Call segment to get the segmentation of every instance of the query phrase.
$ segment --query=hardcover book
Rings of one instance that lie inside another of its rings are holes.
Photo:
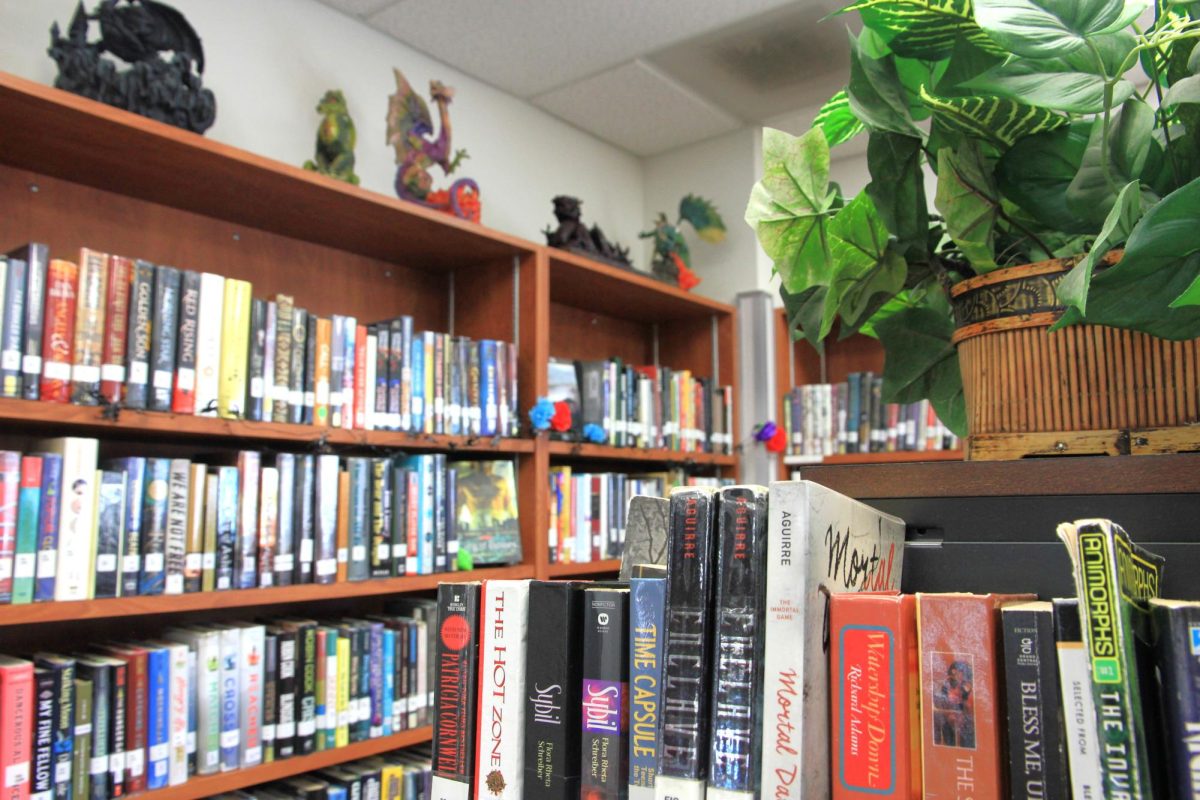
[[[530,585],[529,580],[491,580],[484,582],[482,591],[479,657],[480,678],[478,716],[489,724],[478,726],[476,749],[478,760],[475,773],[476,799],[501,798],[520,800],[524,798],[524,767],[525,699],[521,691],[525,685],[526,663],[527,619]]]
[[[121,547],[123,542],[127,481],[125,473],[113,470],[102,470],[99,479],[95,563],[95,574],[94,597],[99,598],[109,598],[119,596],[121,585]]]
[[[261,472],[261,455],[255,451],[241,451],[238,455],[238,511],[236,548],[234,561],[235,569],[235,588],[243,589],[254,588],[258,582],[258,566],[259,518],[258,513]]]
[[[1197,738],[1200,733],[1200,602],[1151,599],[1149,603],[1153,626],[1154,648],[1165,734],[1170,796],[1184,800],[1197,800],[1200,796],[1200,761],[1197,756]]]
[[[459,552],[467,551],[476,565],[518,564],[522,558],[517,501],[515,465],[511,460],[455,461],[456,476],[456,530]]]
[[[78,404],[97,405],[100,385],[107,291],[108,255],[84,248],[80,253],[76,307],[75,333],[72,365],[72,401]]]
[[[218,392],[218,416],[225,418],[242,418],[246,410],[248,376],[249,324],[251,300],[251,283],[227,278],[224,284],[224,295],[222,307],[222,329]]]
[[[0,255],[0,266],[5,264],[7,273],[2,300],[3,325],[0,329],[0,396],[14,398],[22,397],[22,364],[24,328],[26,320],[24,310],[27,299],[27,265],[26,260]]]
[[[1059,524],[1058,533],[1072,560],[1077,596],[1081,598],[1080,617],[1084,645],[1090,659],[1092,691],[1097,710],[1102,771],[1106,797],[1124,793],[1132,800],[1154,797],[1153,777],[1162,748],[1150,746],[1158,737],[1155,703],[1142,700],[1152,680],[1149,644],[1143,637],[1148,629],[1144,602],[1158,596],[1163,558],[1136,545],[1120,526],[1108,520],[1096,519]]]
[[[58,547],[55,575],[55,600],[81,600],[90,598],[93,590],[92,534],[94,523],[98,442],[94,439],[66,437],[41,442],[39,449],[58,454],[62,460],[62,489],[60,493],[58,515],[59,524]]]
[[[165,562],[164,571],[164,594],[182,594],[184,589],[184,576],[187,548],[188,504],[191,464],[187,459],[170,459],[169,465],[166,522],[166,535],[164,545]]]
[[[165,586],[165,562],[170,474],[170,459],[160,458],[147,458],[143,502],[141,551],[142,555],[142,570],[139,578],[138,595],[164,594]]]
[[[217,415],[222,344],[222,324],[225,277],[206,272],[201,274],[199,312],[196,335],[196,381],[195,404],[196,414],[213,417]],[[261,408],[261,387],[258,401]]]
[[[661,714],[666,579],[664,570],[654,570],[638,565],[630,579],[629,784],[629,800],[653,800],[659,743],[658,731]]]
[[[174,381],[175,359],[178,342],[178,327],[180,299],[180,271],[173,267],[160,265],[155,268],[154,288],[153,323],[151,334],[150,363],[150,386],[147,406],[151,411],[171,411]]]
[[[248,350],[246,418],[253,421],[270,421],[270,417],[266,414],[267,390],[268,383],[267,379],[268,341],[270,318],[270,304],[261,298],[252,298],[250,308]]]
[[[126,351],[129,335],[130,292],[135,266],[133,260],[115,255],[109,258],[104,339],[101,362],[100,394],[103,401],[109,403],[119,403],[122,398],[122,390],[126,375]]]
[[[4,800],[26,800],[30,797],[31,761],[33,754],[32,736],[35,732],[36,704],[33,662],[0,654],[0,780],[0,797]]]
[[[275,299],[276,308],[275,363],[272,398],[272,419],[276,422],[289,422],[289,412],[292,359],[291,355],[293,336],[293,317],[294,305],[293,296],[280,294]]]
[[[898,590],[903,563],[904,522],[810,481],[772,483],[770,490],[766,591],[764,719],[772,720],[762,750],[762,795],[783,800],[820,800],[829,796],[831,781],[829,771],[831,726],[828,694],[829,682],[828,661],[822,645],[825,609],[824,593]]]
[[[0,451],[0,604],[11,603],[13,599],[14,565],[16,552],[20,487],[22,481],[21,454],[15,451]]]
[[[135,262],[131,282],[129,306],[128,338],[126,348],[127,365],[124,392],[124,405],[129,408],[143,409],[147,407],[152,332],[153,326],[154,282],[155,269],[153,264],[140,260]]]
[[[18,499],[16,509],[16,532],[12,574],[12,604],[25,604],[33,602],[36,574],[43,472],[43,459],[38,456],[24,456],[20,458]]]
[[[1103,793],[1095,701],[1091,691],[1090,660],[1083,644],[1077,598],[1053,600],[1053,615],[1065,737],[1068,745],[1067,753],[1071,784],[1071,796],[1081,798],[1101,798]]]
[[[47,278],[40,392],[40,399],[52,402],[66,403],[70,401],[71,391],[71,374],[75,333],[76,299],[76,289],[78,281],[78,266],[72,262],[54,258],[49,265]]]
[[[433,737],[433,776],[429,800],[471,800],[474,796],[475,738],[478,698],[479,627],[481,583],[439,584],[438,591],[438,631],[436,661],[435,719]]]
[[[8,253],[9,257],[18,259],[26,263],[26,292],[24,338],[21,362],[22,384],[22,398],[32,400],[40,399],[40,380],[43,363],[43,335],[47,294],[48,245],[39,243],[31,243]]]
[[[598,800],[619,800],[628,796],[628,736],[629,622],[628,612],[629,592],[627,588],[589,587],[584,589],[583,678],[581,703],[582,729],[581,758],[581,796]]]
[[[176,413],[192,415],[196,413],[197,358],[201,287],[201,273],[185,269],[181,274],[179,306],[179,316],[174,388],[172,400],[172,410]]]
[[[336,538],[337,534],[339,457],[335,455],[320,455],[316,457],[315,472],[315,500],[312,513],[315,544],[315,582],[323,584],[333,583],[336,577],[338,563]],[[301,560],[303,561],[304,553],[302,547]]]

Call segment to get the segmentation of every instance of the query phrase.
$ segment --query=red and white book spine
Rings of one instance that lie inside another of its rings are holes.
[[[14,451],[0,451],[0,603],[8,603],[12,602],[14,569],[16,550],[19,500],[21,479],[21,453]]]
[[[343,420],[353,420],[353,427],[359,429],[366,429],[366,397],[367,373],[368,367],[366,362],[369,357],[367,350],[367,330],[365,325],[355,325],[354,368],[352,372],[353,384],[353,415],[344,415]]]
[[[42,358],[43,364],[40,391],[41,400],[64,403],[70,402],[72,362],[74,350],[74,339],[78,266],[73,262],[55,259],[50,262],[47,279]]]
[[[373,430],[376,423],[375,416],[378,345],[378,335],[367,334],[365,348],[365,359],[363,384],[361,393],[355,393],[357,398],[360,394],[363,398],[363,430]]]
[[[479,724],[476,731],[475,800],[519,800],[523,797],[525,716],[524,688],[529,580],[489,580],[484,583],[481,604],[479,684]]]
[[[34,678],[32,662],[0,655],[0,800],[27,800],[30,796],[30,765],[32,754],[32,744],[34,712]]]
[[[126,372],[125,367],[128,332],[128,313],[134,265],[132,260],[119,256],[112,256],[109,261],[107,287],[105,330],[101,362],[100,387],[101,396],[106,402],[115,403],[120,402]]]

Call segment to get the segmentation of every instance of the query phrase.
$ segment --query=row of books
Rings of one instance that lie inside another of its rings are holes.
[[[162,457],[100,459],[96,439],[70,437],[42,441],[35,452],[0,451],[0,602],[13,604],[252,588],[301,583],[330,583],[452,571],[463,561],[473,564],[518,563],[521,559],[513,461],[503,460],[448,462],[444,454],[370,458],[241,451],[229,466]]]
[[[0,258],[0,396],[94,405],[104,403],[137,409],[345,428],[382,429],[453,435],[514,436],[518,433],[516,348],[513,343],[413,330],[413,318],[405,316],[366,325],[352,316],[321,317],[295,305],[292,295],[279,294],[270,300],[252,298],[250,282],[82,249],[76,261],[50,259],[46,245],[33,243]]]
[[[838,454],[907,451],[953,450],[959,447],[958,438],[940,421],[928,399],[908,404],[884,403],[881,398],[883,378],[870,372],[850,373],[847,381],[836,384],[813,384],[794,387],[784,397],[784,423],[789,445],[788,455],[817,457]]]
[[[369,800],[429,800],[432,762],[430,748],[426,746],[418,746],[348,763],[249,789],[217,795],[213,800]]]
[[[432,718],[429,652],[436,626],[432,601],[410,601],[407,614],[322,623],[290,618],[265,624],[182,627],[166,631],[161,640],[102,646],[88,655],[37,654],[30,659],[0,656],[0,773],[6,776],[5,797],[109,798],[186,783],[190,776],[211,774],[336,748],[428,724]]]
[[[574,361],[552,358],[548,364],[549,400],[567,402],[573,412],[571,430],[555,433],[563,438],[579,439],[584,426],[591,424],[599,426],[604,435],[603,442],[618,447],[655,448],[686,452],[732,453],[732,386],[717,386],[712,379],[693,376],[689,370],[676,370],[656,365],[632,366],[618,359],[583,361]]]

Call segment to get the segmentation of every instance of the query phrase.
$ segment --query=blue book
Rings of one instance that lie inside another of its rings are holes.
[[[327,800],[348,800],[348,794],[346,788],[337,784],[329,783],[326,792],[326,796]],[[416,795],[411,795],[415,797]]]
[[[41,504],[39,521],[34,602],[53,601],[55,593],[55,580],[57,557],[61,486],[62,480],[62,456],[55,453],[36,453],[43,459]]]
[[[220,736],[219,740],[220,768],[222,772],[238,769],[240,763],[240,675],[239,662],[241,646],[241,634],[238,628],[229,628],[220,630]]]
[[[417,542],[415,568],[410,558],[407,574],[429,574],[432,570],[432,565],[427,561],[424,543],[427,531],[432,537],[433,523],[432,505],[430,495],[432,491],[432,473],[431,466],[432,456],[424,455],[408,456],[399,463],[402,468],[413,471],[416,476],[416,512],[415,517],[417,526],[416,537]]]
[[[369,622],[368,627],[369,634],[368,657],[368,692],[370,711],[368,734],[370,738],[377,738],[383,734],[383,680],[384,665],[383,660],[383,626],[381,622]]]
[[[139,592],[139,584],[142,562],[141,537],[143,521],[143,501],[145,486],[146,459],[129,457],[109,460],[104,465],[104,469],[123,472],[126,476],[126,492],[124,530],[121,554],[119,589],[120,596],[136,596]]]
[[[394,732],[393,721],[393,711],[395,699],[395,662],[396,632],[390,628],[383,628],[382,635],[382,736],[390,736]]]
[[[480,354],[480,403],[481,407],[480,432],[482,436],[495,436],[498,432],[497,341],[486,339],[479,342]]]
[[[237,467],[224,466],[217,469],[216,552],[215,587],[218,591],[234,588],[235,558],[237,544],[238,488],[239,477]]]
[[[425,378],[425,352],[422,337],[417,337],[416,343],[411,343],[412,337],[405,337],[405,357],[411,360],[411,426],[408,430],[419,431],[424,430]]]
[[[141,541],[140,551],[142,555],[140,575],[138,585],[138,595],[162,595],[165,588],[165,556],[170,467],[171,458],[148,458],[145,465]]]
[[[370,578],[370,561],[368,549],[370,545],[372,470],[372,460],[364,457],[351,457],[346,461],[350,484],[349,499],[349,529],[348,544],[349,548],[347,577],[348,581],[361,581]]]
[[[152,790],[166,787],[169,782],[169,764],[170,746],[169,733],[170,711],[169,697],[170,675],[170,650],[164,647],[150,644],[145,645],[147,653],[147,789]]]
[[[661,697],[663,643],[666,583],[665,577],[639,577],[635,574],[630,581],[630,634],[629,785],[629,800],[652,800],[654,796],[654,780],[657,770],[659,713]]]

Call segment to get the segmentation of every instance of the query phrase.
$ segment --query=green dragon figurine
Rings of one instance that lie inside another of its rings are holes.
[[[686,221],[692,225],[702,240],[717,244],[725,238],[726,228],[714,204],[710,201],[690,193],[681,200],[679,218],[675,224],[671,224],[664,213],[660,213],[654,223],[653,229],[640,233],[640,238],[652,238],[654,242],[654,255],[652,263],[652,272],[657,278],[687,291],[699,284],[700,279],[691,269],[690,252],[682,231],[682,223]]]
[[[306,161],[304,169],[327,175],[354,185],[359,185],[359,177],[354,173],[356,137],[355,126],[349,114],[343,93],[339,90],[328,90],[316,108],[322,119],[317,131],[315,159]]]

